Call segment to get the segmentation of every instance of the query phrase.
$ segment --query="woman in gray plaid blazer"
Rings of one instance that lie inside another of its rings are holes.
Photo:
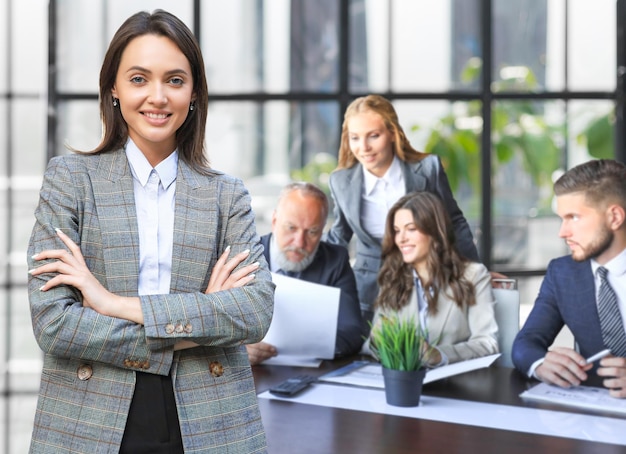
[[[52,158],[45,173],[29,247],[29,295],[33,327],[38,344],[44,352],[44,365],[31,445],[31,453],[103,453],[126,452],[244,453],[265,452],[266,444],[250,368],[244,344],[261,341],[271,321],[274,288],[254,224],[249,195],[240,180],[210,169],[204,154],[204,131],[207,115],[208,96],[201,51],[190,30],[178,18],[159,10],[132,16],[118,29],[107,51],[100,74],[100,107],[104,128],[102,143],[93,151]]]

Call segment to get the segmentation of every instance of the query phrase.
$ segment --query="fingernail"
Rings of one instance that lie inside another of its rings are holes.
[[[256,267],[260,266],[260,262],[256,261],[258,262],[254,262],[252,265]]]
[[[256,274],[255,276],[255,274],[251,274],[248,276],[252,279],[251,280],[255,279]]]
[[[35,270],[36,269],[30,269],[29,271],[28,269],[28,274],[32,274]]]
[[[60,228],[54,228],[54,230],[58,233],[63,233]]]
[[[231,247],[230,245],[227,245],[225,249],[225,251],[229,251]]]
[[[38,257],[39,253],[37,253],[31,256],[32,259],[36,259]]]
[[[248,249],[245,250],[241,253],[249,254],[250,252],[250,250]]]
[[[45,284],[44,286],[42,286],[38,289],[43,292],[47,291],[45,289],[44,291]]]

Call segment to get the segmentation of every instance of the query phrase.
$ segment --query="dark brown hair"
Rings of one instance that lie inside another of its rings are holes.
[[[579,192],[584,193],[587,203],[592,206],[605,207],[612,203],[616,203],[626,209],[626,165],[614,160],[601,159],[592,160],[574,167],[561,176],[554,184],[554,192],[556,196]]]
[[[395,241],[395,231],[394,227],[395,215],[401,209],[409,210],[412,214],[415,226],[421,233],[431,238],[431,247],[427,256],[428,280],[422,282],[430,313],[437,313],[437,302],[440,291],[451,291],[450,296],[460,308],[463,304],[474,305],[476,300],[474,285],[463,276],[468,262],[460,256],[456,248],[454,230],[449,216],[441,200],[434,194],[427,192],[412,192],[399,199],[392,207],[387,215],[381,255],[382,263],[378,276],[379,292],[375,305],[385,308],[398,310],[407,305],[414,285],[413,264],[405,263]]]
[[[396,111],[390,101],[383,97],[378,95],[368,95],[355,99],[348,107],[344,115],[338,161],[338,169],[349,168],[355,165],[358,161],[350,149],[349,140],[348,122],[355,115],[366,112],[372,112],[380,115],[386,127],[392,134],[394,141],[394,153],[400,160],[410,162],[417,162],[424,158],[427,154],[418,151],[413,148],[400,125]]]
[[[177,17],[163,10],[156,10],[152,13],[140,12],[130,17],[122,24],[113,37],[106,52],[100,72],[100,112],[103,125],[103,137],[99,145],[89,153],[101,153],[123,148],[128,138],[128,128],[118,108],[113,105],[111,91],[115,82],[123,52],[132,40],[143,35],[151,34],[168,38],[176,45],[185,56],[190,64],[193,82],[194,107],[176,133],[177,147],[180,158],[196,170],[205,174],[211,173],[208,160],[204,153],[205,128],[207,116],[208,100],[208,93],[204,63],[200,48],[190,29]]]

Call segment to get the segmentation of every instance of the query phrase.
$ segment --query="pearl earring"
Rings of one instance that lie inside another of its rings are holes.
[[[118,98],[113,98],[113,106],[116,107],[118,106]]]
[[[194,105],[192,102],[189,107],[189,110],[192,111],[194,110]]]

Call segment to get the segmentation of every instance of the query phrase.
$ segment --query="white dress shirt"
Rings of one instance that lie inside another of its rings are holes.
[[[379,178],[368,171],[363,167],[364,185],[362,189],[361,200],[361,224],[366,231],[371,235],[376,238],[382,239],[384,232],[387,213],[394,203],[406,193],[406,187],[401,165],[399,159],[394,155],[393,160],[391,165],[383,177]]]
[[[178,157],[176,150],[154,168],[150,164],[146,158],[130,138],[125,148],[133,177],[140,247],[139,279],[138,286],[139,295],[168,294],[170,290],[173,237],[175,194]]]

